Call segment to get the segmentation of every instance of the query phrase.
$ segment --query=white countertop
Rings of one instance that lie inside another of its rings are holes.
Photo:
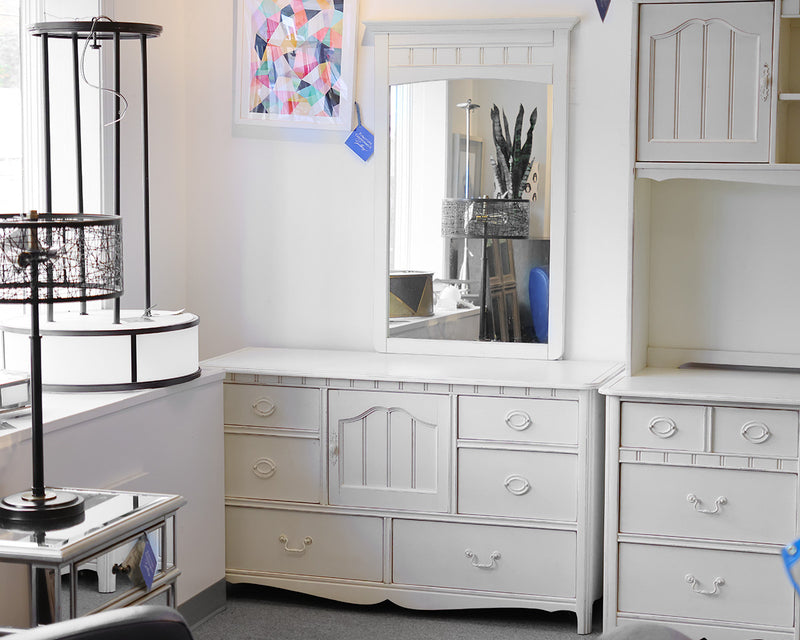
[[[218,367],[229,372],[287,376],[361,379],[383,381],[399,381],[478,385],[536,387],[571,389],[595,389],[621,371],[621,365],[609,362],[560,360],[556,361],[499,358],[396,354],[350,351],[265,348],[246,348],[203,361],[203,368]]]
[[[601,393],[612,396],[674,400],[693,400],[707,402],[728,402],[800,405],[800,372],[763,371],[691,368],[687,369],[667,368],[645,368],[632,375],[617,379],[601,387]]]

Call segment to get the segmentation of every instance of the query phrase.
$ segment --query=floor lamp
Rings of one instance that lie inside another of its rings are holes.
[[[61,527],[82,519],[84,510],[83,499],[71,492],[45,487],[44,476],[42,395],[42,338],[39,327],[39,305],[63,302],[79,302],[117,298],[123,293],[121,224],[119,216],[76,214],[31,213],[27,215],[0,214],[0,304],[30,304],[30,359],[32,482],[31,489],[10,495],[0,500],[0,523],[14,527],[42,529]]]

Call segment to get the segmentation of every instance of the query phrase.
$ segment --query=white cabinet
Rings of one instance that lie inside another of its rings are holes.
[[[267,349],[247,349],[203,363],[225,368],[226,536],[226,578],[232,582],[253,582],[355,603],[376,603],[387,599],[404,606],[427,609],[515,607],[576,611],[578,633],[590,632],[592,606],[601,588],[603,406],[597,387],[620,369],[608,364]]]
[[[637,160],[645,161],[768,162],[770,148],[769,139],[772,104],[771,93],[774,2],[719,2],[672,4],[647,4],[641,6],[639,28],[638,137]]]
[[[607,482],[604,623],[606,629],[643,619],[662,621],[696,639],[796,638],[798,634],[796,597],[781,562],[780,549],[798,536],[798,440],[800,396],[794,374],[705,370],[647,370],[602,389],[608,396]]]

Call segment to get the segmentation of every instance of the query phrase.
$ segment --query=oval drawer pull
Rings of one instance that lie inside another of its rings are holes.
[[[690,584],[692,592],[702,595],[715,595],[719,593],[720,589],[725,583],[724,577],[716,577],[713,581],[713,590],[705,590],[700,588],[698,580],[691,574],[686,574],[685,578],[686,582]]]
[[[509,428],[518,431],[523,431],[529,427],[533,422],[532,418],[527,412],[519,410],[512,410],[506,414],[505,422]]]
[[[490,555],[490,561],[487,563],[481,564],[477,556],[469,549],[465,549],[465,556],[471,559],[472,566],[481,569],[492,569],[497,568],[497,561],[501,556],[500,552],[494,550]]]
[[[660,438],[665,439],[672,437],[678,431],[675,421],[668,417],[658,416],[651,419],[648,426],[649,431]]]
[[[262,397],[252,404],[252,408],[255,414],[262,417],[268,417],[275,413],[277,406],[274,401],[267,397]]]
[[[724,496],[720,496],[715,500],[713,509],[707,509],[702,507],[702,501],[693,494],[691,493],[687,495],[686,500],[693,505],[695,511],[699,513],[712,514],[720,513],[721,506],[727,504],[727,498]]]
[[[760,444],[768,440],[771,435],[771,433],[767,425],[761,422],[751,421],[743,425],[741,430],[741,434],[744,439],[754,444]]]
[[[507,477],[504,482],[504,486],[511,494],[519,496],[526,494],[531,488],[530,482],[523,476],[516,474],[512,474]]]
[[[265,479],[272,477],[277,472],[277,465],[271,458],[258,458],[252,468],[254,475],[260,478]]]
[[[279,537],[279,541],[283,544],[284,550],[290,553],[301,553],[305,552],[306,548],[313,543],[312,538],[307,536],[303,540],[302,545],[304,546],[297,548],[293,548],[289,547],[289,540],[287,535],[283,534]]]

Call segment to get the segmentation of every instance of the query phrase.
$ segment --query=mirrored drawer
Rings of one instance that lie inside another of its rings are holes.
[[[395,520],[393,531],[393,583],[432,586],[559,597],[575,597],[575,569],[576,541],[575,532],[453,523]]]
[[[319,431],[320,419],[320,393],[319,389],[260,385],[231,384],[224,384],[224,418],[227,425],[302,429]]]
[[[577,401],[504,397],[500,398],[472,396],[458,396],[458,434],[460,438],[552,444],[577,444],[578,422],[578,405]]]
[[[575,522],[577,515],[577,455],[567,454],[521,451],[460,448],[458,456],[458,513],[557,520]]]
[[[292,501],[319,503],[321,492],[321,477],[320,443],[318,438],[280,436],[266,436],[245,434],[225,433],[225,493],[229,496],[248,497]]]
[[[656,465],[621,464],[620,531],[624,533],[650,533],[659,535],[784,544],[795,537],[795,513],[797,477],[793,474],[785,473],[739,470],[673,467]],[[784,505],[779,508],[770,508],[765,505]]]
[[[379,518],[227,506],[226,511],[226,566],[228,570],[273,572],[299,575],[379,581],[383,578],[382,559],[383,521]]]
[[[623,402],[621,406],[621,447],[650,448],[670,450],[702,451],[704,443],[704,423],[705,407],[696,405],[680,405],[630,402]]]
[[[652,616],[675,616],[682,619],[717,620],[775,627],[792,627],[794,618],[794,591],[790,588],[775,588],[787,582],[780,555],[665,546],[623,543],[619,548],[618,610],[622,613],[637,613]]]
[[[797,411],[719,407],[714,407],[713,416],[712,451],[724,453],[738,453],[747,455],[785,457],[797,458],[798,452],[798,415]]]

